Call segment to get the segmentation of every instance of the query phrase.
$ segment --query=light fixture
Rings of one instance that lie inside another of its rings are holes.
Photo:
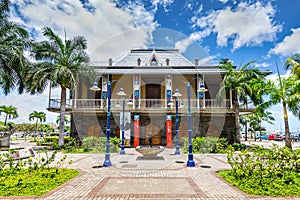
[[[99,91],[102,89],[98,87],[98,83],[95,81],[92,87],[90,87],[90,90],[95,91]]]
[[[205,92],[209,90],[207,89],[206,89],[204,84],[202,84],[204,83],[200,84],[200,86],[198,90],[196,91],[199,92]]]

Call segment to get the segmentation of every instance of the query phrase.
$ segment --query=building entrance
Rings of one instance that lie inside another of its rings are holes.
[[[160,102],[161,96],[161,85],[159,84],[147,84],[146,87],[146,100],[147,98],[146,106],[147,108],[152,107],[160,107],[161,105],[161,100]]]

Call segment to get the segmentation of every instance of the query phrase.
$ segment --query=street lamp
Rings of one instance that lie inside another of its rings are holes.
[[[125,94],[123,88],[120,88],[120,90],[117,94],[117,95],[122,97],[122,121],[121,130],[122,128],[121,133],[122,131],[121,135],[122,133],[121,138],[122,138],[121,147],[120,154],[123,155],[125,154],[124,145],[124,114],[125,104],[125,100],[126,92]]]
[[[176,126],[175,131],[176,129],[175,134],[176,134],[175,136],[175,140],[176,146],[175,155],[180,155],[179,146],[178,136],[179,132],[178,128],[179,124],[178,109],[178,98],[182,96],[182,94],[178,91],[180,90],[176,89],[174,95],[172,96],[176,98],[175,108],[176,106]]]
[[[106,135],[106,147],[105,160],[103,164],[104,167],[108,167],[112,165],[110,159],[110,120],[111,112],[110,114],[111,102],[111,87],[114,82],[117,82],[117,80],[109,81],[106,77],[102,76],[97,76],[95,79],[93,86],[90,89],[94,91],[98,91],[102,90],[98,87],[97,79],[104,78],[107,83],[107,118]]]
[[[192,146],[192,130],[191,121],[190,100],[190,83],[194,80],[199,78],[196,77],[191,80],[191,81],[188,82],[182,81],[186,84],[187,88],[188,106],[188,151],[189,149],[187,165],[189,167],[194,167],[195,165],[195,163],[193,159]],[[199,92],[204,92],[208,90],[204,88],[206,87],[201,87],[196,91]]]

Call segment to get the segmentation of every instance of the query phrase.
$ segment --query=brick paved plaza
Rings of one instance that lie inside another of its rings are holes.
[[[68,154],[68,159],[74,162],[70,165],[63,165],[68,167],[80,170],[81,174],[69,182],[41,197],[0,197],[0,199],[28,199],[59,200],[82,200],[113,199],[124,200],[147,199],[179,199],[219,200],[258,199],[287,199],[285,198],[278,198],[250,196],[231,186],[218,177],[214,172],[223,169],[229,169],[230,167],[226,162],[226,154],[194,154],[194,159],[196,163],[196,167],[186,167],[187,154],[174,155],[175,149],[167,149],[159,155],[161,159],[153,160],[136,159],[142,155],[132,148],[126,149],[126,155],[111,154],[112,167],[101,167],[104,160],[104,154]],[[57,159],[62,156],[59,152]],[[300,198],[289,198],[292,199],[300,199]]]

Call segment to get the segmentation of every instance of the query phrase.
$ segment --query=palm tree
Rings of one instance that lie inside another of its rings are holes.
[[[297,78],[300,79],[300,54],[296,54],[292,56],[293,57],[288,58],[286,62],[285,63],[286,69],[290,69],[291,68],[293,74],[296,75]]]
[[[267,130],[263,127],[262,126],[262,122],[261,124],[262,120],[261,117],[254,113],[250,114],[249,132],[251,132],[251,135],[254,134],[254,139],[256,142],[256,133],[259,132],[259,137],[261,142],[261,136],[262,131],[266,131]]]
[[[40,93],[44,91],[50,81],[52,87],[60,86],[61,90],[60,105],[60,132],[58,145],[64,145],[64,123],[66,108],[66,93],[67,89],[75,89],[76,80],[78,73],[84,70],[90,59],[85,51],[87,48],[87,42],[85,38],[80,36],[75,37],[72,39],[62,39],[51,30],[48,26],[43,29],[43,35],[49,40],[38,43],[33,46],[32,54],[38,62],[30,71],[29,75],[27,78],[28,83],[31,83],[28,88],[31,94]]]
[[[37,126],[39,121],[42,125],[42,122],[45,122],[46,120],[46,114],[43,112],[33,111],[33,112],[29,114],[29,118],[30,122],[32,120],[36,120],[35,127],[35,137],[36,139],[37,131]]]
[[[294,76],[290,76],[286,78],[282,78],[279,73],[278,67],[276,64],[278,75],[278,84],[274,83],[270,84],[270,94],[269,92],[270,99],[268,103],[272,105],[276,104],[281,103],[283,107],[283,113],[285,128],[285,146],[292,148],[292,146],[290,136],[290,131],[289,126],[287,109],[288,109],[293,112],[293,114],[299,117],[299,111],[300,93],[299,95],[300,87],[300,80],[299,80]]]
[[[235,121],[235,133],[236,135],[235,142],[240,142],[239,118],[239,99],[244,101],[250,98],[250,100],[254,99],[254,94],[250,91],[252,90],[251,86],[254,80],[259,79],[263,79],[266,75],[256,68],[249,67],[255,62],[253,61],[247,63],[239,69],[233,66],[232,62],[226,59],[220,61],[219,66],[220,68],[225,70],[225,75],[223,80],[223,84],[220,89],[217,96],[218,98],[222,98],[223,93],[232,93],[234,99]]]
[[[66,124],[70,123],[70,121],[67,115],[66,117],[65,115],[64,120],[65,124]],[[57,124],[59,125],[60,121],[60,116],[57,116],[56,123]],[[69,130],[69,126],[64,126],[64,130],[65,132],[65,128],[67,130]]]
[[[8,124],[7,123],[7,119],[14,119],[18,117],[17,108],[12,106],[7,106],[3,105],[1,106],[0,107],[0,114],[4,113],[5,115],[5,120],[4,125]]]
[[[64,121],[66,124],[70,123],[70,121],[68,117],[69,116],[64,116],[65,118],[64,117]],[[60,116],[57,116],[56,123],[57,124],[61,123],[60,122]]]
[[[275,119],[272,115],[272,113],[266,110],[268,108],[264,105],[266,104],[261,104],[257,106],[255,110],[254,114],[256,117],[258,122],[258,126],[262,128],[260,129],[259,130],[259,137],[261,142],[262,138],[261,140],[262,132],[263,129],[262,126],[262,122],[264,121],[271,124],[275,124],[273,123]]]
[[[250,122],[250,120],[249,115],[243,115],[238,119],[240,120],[240,124],[244,127],[245,139],[246,142],[248,139],[248,125]]]
[[[9,21],[8,18],[9,4],[10,4],[9,0],[0,1],[0,86],[6,96],[12,89],[17,88],[19,93],[22,93],[25,86],[24,84],[25,82],[24,78],[29,66],[29,62],[24,55],[24,52],[27,50],[31,43],[28,32],[15,23]]]

